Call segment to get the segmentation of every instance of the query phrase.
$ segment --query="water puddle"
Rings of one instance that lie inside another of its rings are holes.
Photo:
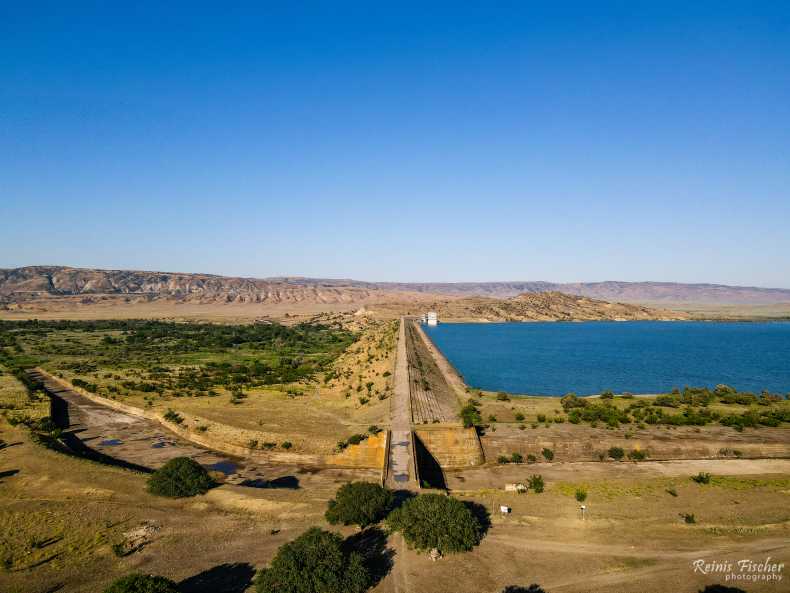
[[[123,444],[123,441],[119,439],[108,439],[100,442],[100,445],[105,446],[115,446]]]
[[[209,470],[217,471],[222,473],[226,476],[232,475],[237,472],[238,465],[232,462],[228,461],[221,461],[207,466]]]

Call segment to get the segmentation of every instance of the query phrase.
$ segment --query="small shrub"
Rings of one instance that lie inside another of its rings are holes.
[[[291,449],[293,445],[292,444],[290,441],[285,441],[280,445],[282,449],[287,450]]]
[[[674,487],[670,487],[665,491],[669,494],[674,497],[677,497],[678,495],[677,491]]]
[[[584,502],[587,498],[587,491],[581,488],[575,491],[575,498],[579,503]]]
[[[104,590],[104,593],[180,593],[176,583],[162,576],[144,575],[137,572],[115,580],[111,585]]]
[[[702,485],[710,483],[711,477],[711,473],[699,472],[696,476],[692,476],[691,479],[698,484]]]
[[[474,401],[470,400],[461,410],[460,415],[465,428],[470,428],[474,426],[478,426],[482,424],[482,419],[478,410],[477,405]]]
[[[524,460],[523,455],[517,452],[513,452],[515,453],[512,453],[510,461],[517,464],[523,463]]]
[[[634,449],[628,453],[628,458],[634,461],[641,461],[647,459],[647,452],[643,450]]]
[[[183,423],[183,417],[172,409],[168,409],[163,416],[166,421],[179,425]]]
[[[351,445],[357,445],[364,441],[368,438],[366,435],[362,434],[354,434],[347,439],[348,444]]]
[[[257,448],[259,444],[259,441],[255,439],[250,439],[247,444],[247,447],[252,450]]]
[[[610,390],[606,390],[600,394],[600,399],[613,399],[614,397],[614,393]]]
[[[515,414],[515,420],[519,422],[523,422],[525,420],[525,416],[523,413],[519,412]]]
[[[149,477],[147,486],[150,493],[158,496],[175,497],[187,497],[205,493],[213,486],[214,482],[203,467],[192,459],[187,457],[178,457],[169,461]]]
[[[537,417],[537,421],[540,423],[546,422],[546,415],[544,414],[538,414]]]
[[[528,454],[527,457],[527,462],[531,464],[538,462],[536,457],[534,454]]]
[[[693,514],[685,513],[681,513],[680,515],[683,519],[686,524],[695,524],[696,522],[695,515]]]
[[[510,398],[508,394],[501,391],[497,393],[496,400],[499,401],[510,401]]]
[[[543,457],[548,461],[552,461],[554,458],[554,454],[553,450],[547,448],[543,448],[542,453]]]
[[[497,463],[502,464],[506,464],[510,463],[510,459],[508,456],[504,455],[499,455],[497,458]]]
[[[621,460],[624,456],[624,450],[619,447],[611,447],[607,452],[609,457],[616,460]]]
[[[542,476],[537,474],[531,476],[528,480],[528,487],[535,493],[543,493],[545,485]]]
[[[378,435],[383,430],[376,425],[372,425],[368,427],[368,432],[373,435]]]

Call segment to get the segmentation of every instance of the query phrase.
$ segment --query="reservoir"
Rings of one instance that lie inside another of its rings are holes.
[[[783,394],[790,392],[790,322],[634,322],[449,323],[423,329],[460,373],[471,387],[519,394],[560,396],[572,391],[579,395],[596,394],[608,389],[618,393],[650,394],[667,392],[675,388],[713,386],[722,383],[757,394],[763,390]]]

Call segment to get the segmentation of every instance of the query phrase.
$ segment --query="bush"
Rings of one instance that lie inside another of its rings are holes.
[[[535,455],[533,454],[528,454],[527,457],[527,462],[530,463],[536,463],[537,459]]]
[[[554,458],[554,454],[553,450],[547,448],[543,448],[542,453],[543,457],[548,461],[552,461]]]
[[[192,459],[187,457],[179,457],[170,460],[148,478],[148,490],[151,494],[169,497],[186,497],[204,493],[214,486],[214,482],[203,467]]]
[[[616,460],[621,460],[624,456],[624,450],[619,447],[611,447],[607,452],[609,457]]]
[[[144,575],[138,573],[134,573],[115,580],[109,587],[104,590],[104,593],[180,593],[176,583],[162,576]]]
[[[409,545],[419,550],[428,550],[436,548],[443,552],[457,552],[468,551],[478,544],[482,536],[482,525],[469,508],[460,501],[454,498],[437,494],[423,494],[407,500],[403,505],[391,513],[387,520],[391,530],[401,532]]]
[[[285,441],[280,444],[282,449],[287,450],[291,449],[293,445],[292,444],[290,441]]]
[[[460,415],[465,428],[470,428],[482,424],[482,419],[475,403],[469,401],[461,410]]]
[[[707,473],[699,472],[696,476],[692,476],[691,479],[695,482],[699,484],[709,484],[711,480],[711,474]]]
[[[501,391],[497,393],[496,400],[499,401],[510,401],[510,398],[507,393]]]
[[[695,515],[693,514],[685,513],[681,513],[680,515],[683,519],[686,524],[695,524],[696,522]]]
[[[517,452],[513,452],[511,456],[510,461],[517,464],[523,463],[524,460],[523,455]]]
[[[546,421],[546,415],[544,414],[538,414],[537,416],[537,420],[540,424],[541,423]]]
[[[497,463],[500,464],[506,464],[510,463],[510,459],[508,456],[504,455],[499,455],[497,458]]]
[[[367,589],[371,583],[371,577],[364,563],[363,557],[357,552],[349,552],[344,550],[342,538],[336,534],[313,527],[294,540],[281,546],[270,565],[259,572],[255,580],[256,592],[261,593],[361,593]]]
[[[587,491],[581,488],[575,491],[575,498],[579,503],[584,502],[587,498]]]
[[[184,421],[180,414],[171,409],[168,409],[163,416],[166,421],[176,424],[180,424]]]
[[[525,416],[523,413],[519,412],[515,414],[515,420],[519,422],[523,422],[525,418]]]
[[[613,399],[614,397],[614,393],[610,390],[606,390],[600,394],[600,399]]]
[[[643,450],[634,449],[628,453],[628,458],[634,461],[639,461],[647,459],[647,452]]]
[[[377,484],[362,481],[346,483],[339,488],[334,499],[329,501],[325,517],[330,524],[337,524],[341,523],[345,525],[356,524],[363,528],[382,519],[386,514],[393,501],[393,495],[391,491]]]
[[[544,490],[544,481],[541,475],[532,475],[528,480],[528,485],[531,490],[535,493],[542,493]]]

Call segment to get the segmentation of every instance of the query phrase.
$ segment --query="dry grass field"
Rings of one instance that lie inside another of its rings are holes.
[[[652,470],[657,464],[542,464],[532,467],[493,469],[499,480],[524,479],[533,472],[544,475],[545,492],[517,495],[474,483],[475,468],[458,474],[454,480],[467,476],[466,485],[454,495],[492,509],[491,526],[481,544],[468,554],[450,555],[434,563],[422,554],[406,549],[398,535],[387,538],[384,544],[394,563],[373,591],[381,593],[496,593],[506,586],[536,583],[551,592],[693,592],[720,579],[693,573],[691,562],[699,558],[707,560],[785,558],[790,550],[790,469],[787,462],[719,461],[710,485],[699,485],[689,480],[698,467],[684,465]],[[172,577],[188,592],[231,591],[244,593],[254,571],[269,562],[277,547],[313,525],[326,526],[321,515],[337,484],[313,482],[310,488],[295,490],[262,490],[224,485],[194,499],[166,500],[147,494],[144,475],[65,456],[30,441],[27,432],[0,422],[0,437],[11,445],[0,451],[0,590],[10,593],[93,593],[115,577],[135,570]],[[111,548],[143,525],[150,525],[151,536],[143,548],[125,557],[117,557]],[[579,487],[587,490],[587,518],[582,522],[574,493]],[[760,583],[744,587],[751,592],[779,592],[783,585]],[[511,506],[511,514],[500,516],[499,505]],[[688,525],[680,515],[693,514],[696,522]],[[340,532],[350,537],[356,530],[344,527]]]

